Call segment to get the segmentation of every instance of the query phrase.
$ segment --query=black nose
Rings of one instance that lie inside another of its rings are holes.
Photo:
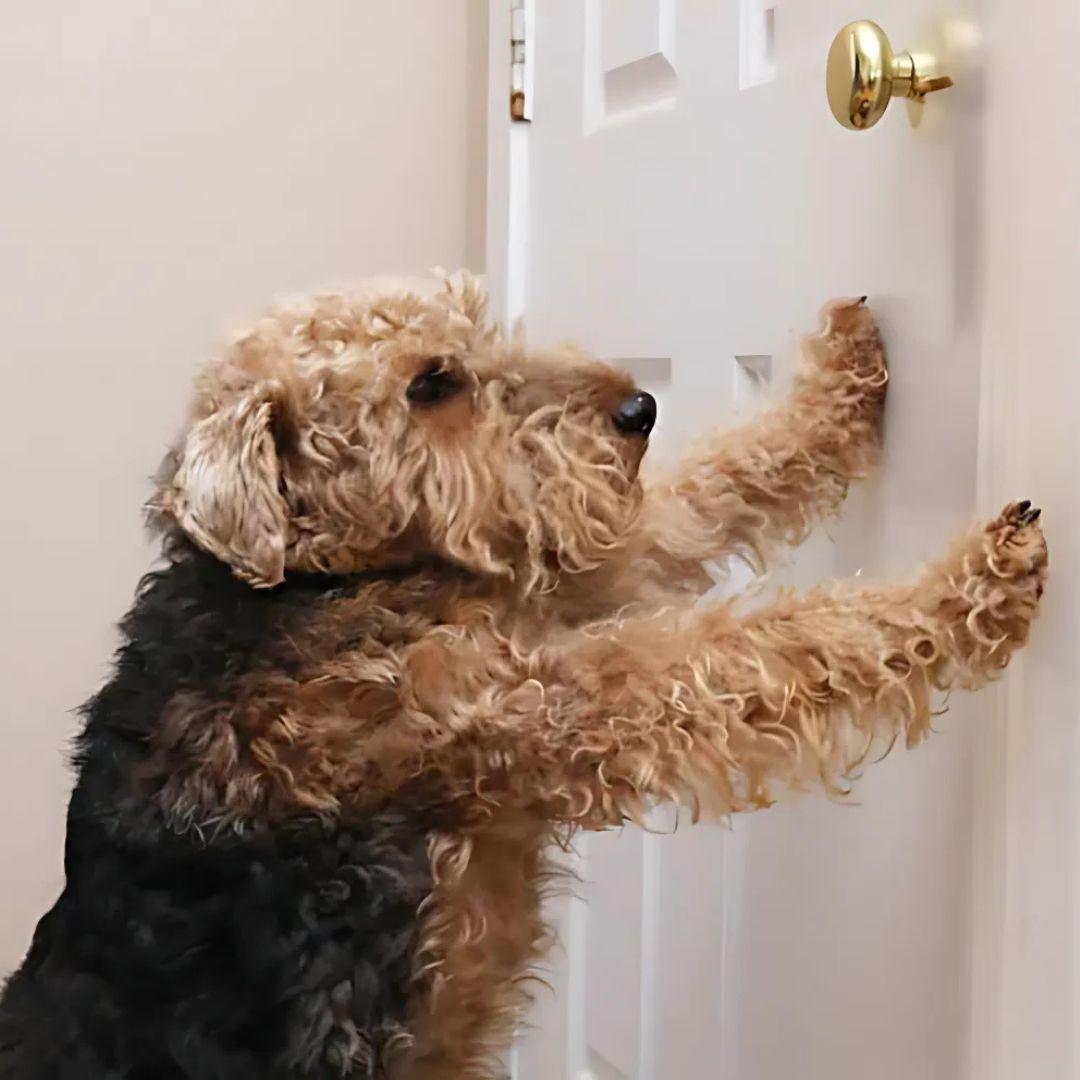
[[[639,391],[622,403],[613,418],[616,426],[622,433],[648,435],[655,424],[657,413],[656,401],[650,393]]]

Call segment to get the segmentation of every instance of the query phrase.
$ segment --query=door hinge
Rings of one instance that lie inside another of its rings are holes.
[[[533,97],[531,43],[532,0],[511,0],[511,78],[510,113],[512,120],[526,122],[532,120],[532,101]]]

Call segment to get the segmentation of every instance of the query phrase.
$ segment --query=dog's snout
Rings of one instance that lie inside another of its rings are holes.
[[[656,402],[652,395],[643,391],[638,391],[620,405],[613,418],[616,426],[620,431],[629,434],[649,435],[656,421],[657,413]]]

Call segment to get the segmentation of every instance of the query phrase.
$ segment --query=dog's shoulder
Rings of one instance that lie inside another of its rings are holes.
[[[294,678],[336,654],[366,642],[394,644],[436,621],[439,591],[432,574],[386,574],[372,578],[291,573],[285,583],[273,589],[257,589],[237,579],[223,563],[180,540],[173,549],[165,566],[143,577],[134,604],[120,624],[122,642],[116,654],[113,675],[84,708],[89,733],[102,729],[139,738],[156,726],[168,701],[179,694],[197,694],[212,698],[226,696],[235,681],[260,670]]]

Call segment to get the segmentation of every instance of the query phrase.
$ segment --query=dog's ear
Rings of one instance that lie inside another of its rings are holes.
[[[280,401],[280,388],[272,383],[262,383],[223,403],[191,428],[181,450],[174,475],[159,497],[159,508],[179,525],[197,544],[232,567],[237,576],[256,587],[272,587],[283,581],[287,524],[287,506],[281,492],[281,471],[274,434],[275,409]]]

